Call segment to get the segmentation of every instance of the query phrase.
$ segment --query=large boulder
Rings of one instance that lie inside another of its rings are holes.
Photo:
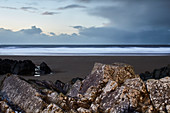
[[[49,66],[44,62],[43,61],[40,65],[40,73],[43,74],[50,74],[51,72],[51,70]]]
[[[99,97],[100,102],[98,102],[100,106],[100,109],[105,112],[108,112],[113,113],[111,112],[118,113],[128,113],[143,112],[141,113],[148,112],[153,112],[154,110],[148,95],[144,82],[139,78],[135,78],[131,79],[127,79],[122,86],[118,87],[117,83],[113,81],[109,82],[103,90],[103,92]]]
[[[17,76],[13,75],[6,77],[2,84],[1,93],[2,91],[4,98],[10,103],[14,103],[12,104],[16,105],[23,110],[28,113],[35,112],[41,112],[42,110],[46,105],[46,103],[42,100],[41,95],[40,93],[24,80],[21,79]]]
[[[119,63],[115,63],[111,65],[103,64],[99,63],[95,63],[94,67],[90,75],[87,76],[82,82],[82,87],[80,91],[80,94],[85,94],[85,92],[89,89],[87,88],[94,87],[98,89],[102,88],[106,83],[110,80],[116,81],[118,84],[119,85],[123,84],[126,79],[135,78],[136,76],[134,72],[133,67],[127,64]]]
[[[1,76],[3,74],[9,73],[13,73],[13,69],[15,66],[17,62],[18,61],[7,59],[3,59],[5,60],[0,60],[0,72]]]

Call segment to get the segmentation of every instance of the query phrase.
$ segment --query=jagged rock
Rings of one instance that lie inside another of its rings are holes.
[[[50,74],[51,72],[51,70],[48,65],[44,62],[43,61],[40,65],[40,70],[41,72],[39,73],[44,74]]]
[[[111,65],[108,65],[99,63],[95,63],[94,67],[90,75],[85,78],[82,83],[82,87],[80,91],[81,94],[84,94],[87,90],[89,87],[93,86],[100,89],[100,87],[101,87],[106,84],[109,80],[113,80],[117,82],[119,86],[120,85],[125,81],[125,80],[130,78],[134,78],[136,77],[134,73],[133,67],[129,65],[121,63],[119,64],[120,63],[115,63]]]
[[[78,78],[74,79],[66,84],[58,80],[53,85],[53,82],[44,80],[26,80],[14,75],[5,78],[2,82],[1,89],[3,96],[1,100],[1,92],[0,95],[0,102],[6,99],[8,106],[14,110],[9,103],[12,103],[25,112],[32,112],[53,113],[57,112],[58,113],[141,113],[166,112],[164,113],[170,112],[170,79],[169,77],[158,80],[148,80],[145,84],[139,76],[134,74],[133,68],[129,65],[120,63],[115,63],[111,65],[96,63],[90,75],[89,75],[83,80]],[[167,73],[167,70],[169,70],[169,67],[162,69],[161,73]],[[148,72],[147,72],[149,74],[153,74]]]
[[[46,105],[46,103],[42,100],[41,95],[40,93],[35,90],[37,89],[35,89],[29,84],[24,80],[20,79],[18,76],[12,75],[8,77],[3,81],[1,91],[4,95],[3,95],[7,100],[15,105],[16,105],[26,112],[41,112],[42,110]]]
[[[169,108],[170,104],[170,77],[166,77],[159,80],[155,80],[153,79],[147,80],[147,82],[146,83],[149,94],[149,95],[154,106],[156,110],[158,110],[160,112],[167,113],[165,112],[170,111],[170,106]]]
[[[80,80],[77,80],[72,86],[68,92],[67,95],[72,97],[76,97],[81,87],[82,83]]]

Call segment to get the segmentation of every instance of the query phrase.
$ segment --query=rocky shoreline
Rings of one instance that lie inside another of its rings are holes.
[[[119,63],[107,64],[95,63],[93,68],[90,74],[83,79],[81,78],[73,78],[69,83],[64,83],[58,80],[54,83],[49,81],[43,80],[26,80],[17,75],[13,74],[6,74],[4,78],[1,80],[0,107],[0,112],[9,113],[17,112],[28,113],[160,113],[170,113],[170,69],[169,65],[160,69],[164,70],[159,73],[151,72],[152,78],[147,78],[145,74],[136,75],[132,66],[127,64]]]

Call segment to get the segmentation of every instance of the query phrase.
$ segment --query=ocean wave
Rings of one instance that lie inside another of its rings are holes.
[[[105,54],[170,54],[170,47],[122,47],[87,47],[53,47],[26,47],[28,48],[22,47],[1,47],[0,50],[0,55],[54,55],[71,54]]]

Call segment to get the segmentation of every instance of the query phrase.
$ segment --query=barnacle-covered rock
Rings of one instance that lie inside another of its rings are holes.
[[[124,113],[133,112],[146,112],[153,111],[153,106],[152,106],[148,96],[144,82],[139,78],[134,78],[132,79],[127,79],[121,87],[117,87],[109,91],[110,90],[103,90],[103,92],[100,97],[101,99],[100,103],[100,107],[104,112],[108,112],[113,113],[111,112],[119,113],[126,112]],[[109,84],[112,82],[108,83]],[[116,86],[115,84],[114,86]]]
[[[0,112],[3,113],[14,113],[14,112],[10,106],[8,106],[8,104],[4,101],[0,101]]]
[[[46,109],[43,110],[42,113],[64,113],[64,112],[60,107],[55,104],[49,104]]]
[[[169,108],[170,104],[170,77],[166,77],[164,78],[163,78],[159,80],[149,79],[149,81],[148,79],[146,83],[149,94],[149,95],[154,106],[156,110],[158,110],[160,112],[164,112],[168,111],[169,113],[170,109],[170,106]]]

